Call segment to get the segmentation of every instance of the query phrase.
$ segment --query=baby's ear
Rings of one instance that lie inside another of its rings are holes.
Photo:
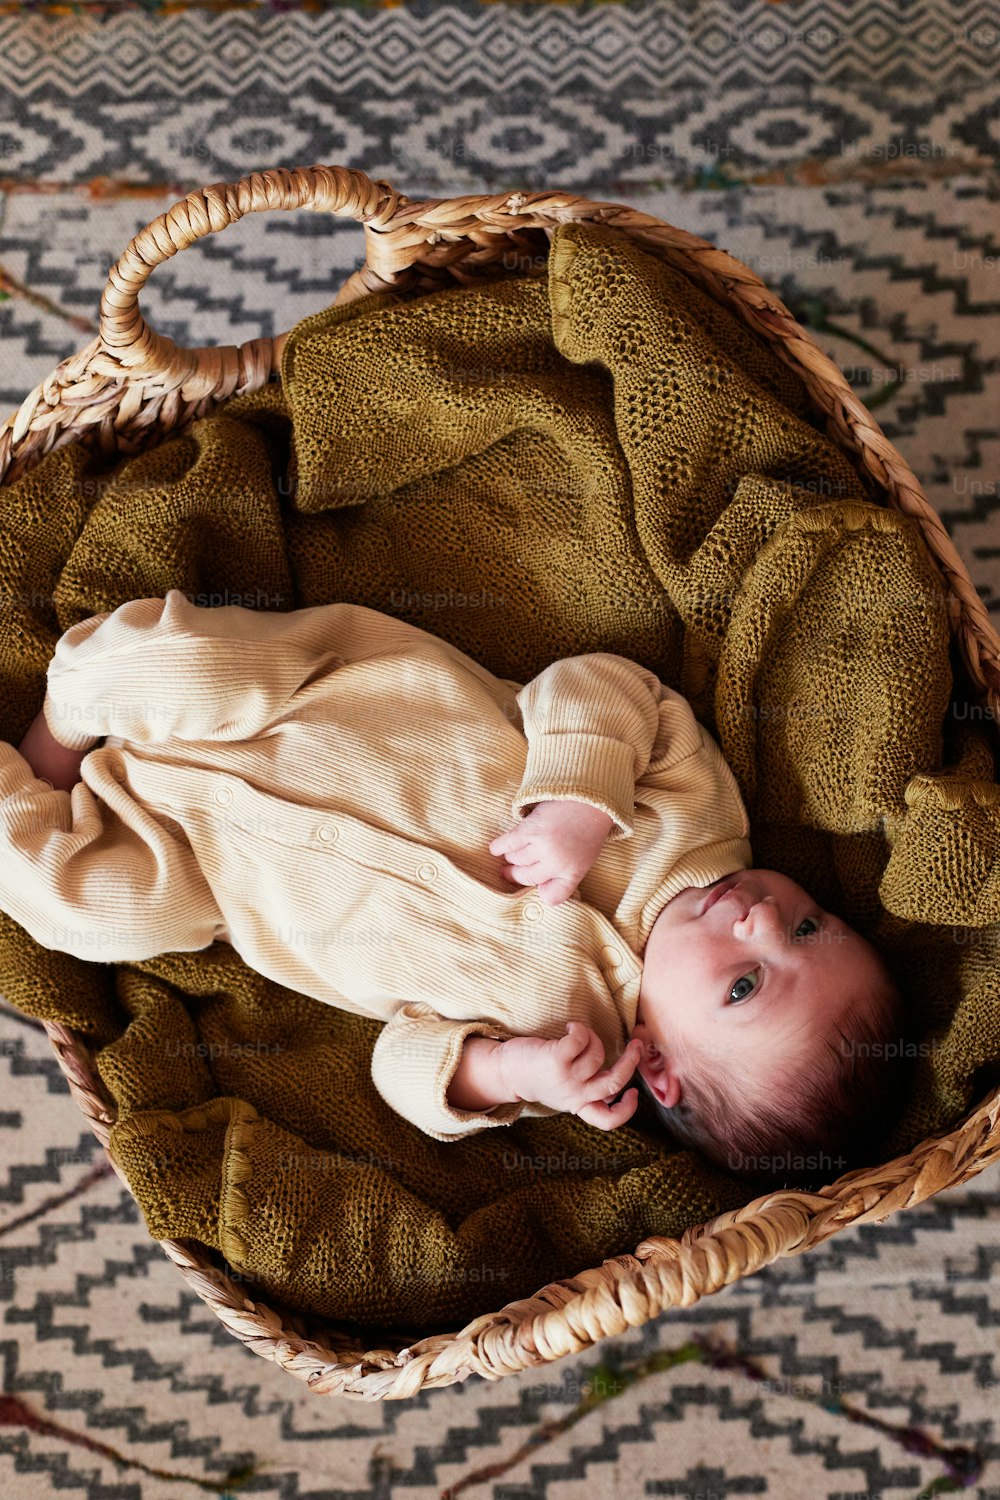
[[[674,1064],[662,1051],[644,1023],[638,1023],[633,1030],[631,1038],[641,1040],[643,1050],[637,1064],[637,1069],[647,1088],[659,1105],[665,1109],[674,1109],[682,1097],[681,1082]]]
[[[664,1075],[663,1090],[655,1089],[656,1098],[662,1107],[666,1109],[673,1109],[678,1106],[682,1098],[682,1089],[680,1080],[674,1072],[667,1070]]]

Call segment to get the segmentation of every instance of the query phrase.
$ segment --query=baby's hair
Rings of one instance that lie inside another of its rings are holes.
[[[684,1052],[683,1095],[676,1108],[666,1109],[649,1094],[664,1125],[681,1145],[699,1151],[715,1165],[735,1173],[796,1185],[833,1181],[851,1168],[875,1164],[880,1143],[901,1109],[906,1083],[902,1039],[905,1018],[902,993],[878,952],[869,944],[878,961],[882,981],[858,994],[815,1055],[808,1059],[806,1077],[767,1078],[766,1086],[757,1090],[720,1086],[705,1061]]]

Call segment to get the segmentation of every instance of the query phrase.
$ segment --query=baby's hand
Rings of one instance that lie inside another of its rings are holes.
[[[534,1037],[513,1037],[503,1043],[500,1056],[500,1075],[506,1090],[518,1099],[578,1115],[584,1122],[606,1130],[616,1129],[631,1118],[638,1105],[638,1088],[631,1088],[616,1105],[607,1102],[620,1092],[634,1072],[642,1052],[642,1042],[634,1038],[611,1069],[604,1069],[604,1047],[596,1033],[580,1021],[569,1021],[564,1036],[553,1040]]]
[[[495,838],[488,847],[492,854],[507,857],[501,871],[505,878],[520,884],[537,886],[540,899],[547,905],[560,904],[572,895],[595,862],[615,821],[609,815],[589,804],[573,801],[544,801],[538,803],[517,827]]]

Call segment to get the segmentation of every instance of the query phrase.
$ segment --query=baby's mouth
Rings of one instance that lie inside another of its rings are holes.
[[[703,902],[698,913],[699,918],[705,914],[707,910],[739,883],[739,875],[731,874],[713,883],[708,889],[710,893]]]

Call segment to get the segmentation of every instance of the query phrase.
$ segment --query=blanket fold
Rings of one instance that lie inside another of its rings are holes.
[[[687,696],[732,766],[750,814],[755,865],[782,869],[885,949],[911,1004],[910,1099],[883,1157],[956,1120],[1000,1058],[997,945],[1000,917],[1000,798],[990,744],[954,699],[945,592],[914,521],[870,500],[850,461],[824,435],[799,378],[727,311],[679,274],[608,226],[562,224],[553,233],[547,277],[456,287],[410,302],[385,292],[305,318],[287,338],[280,381],[231,401],[149,451],[108,466],[67,444],[1,492],[6,521],[0,541],[0,735],[16,745],[44,700],[46,667],[61,632],[84,617],[177,587],[196,602],[284,611],[343,599],[388,612],[444,637],[500,677],[524,683],[557,657],[602,650],[636,659]],[[424,1136],[382,1101],[369,1075],[378,1023],[331,1009],[252,973],[227,944],[113,967],[42,949],[8,916],[0,914],[0,989],[18,1009],[86,1033],[119,1116],[110,1142],[156,1238],[194,1239],[221,1252],[252,1295],[365,1328],[437,1333],[624,1252],[746,1202],[754,1186],[671,1146],[645,1097],[630,1125],[608,1134],[561,1115],[447,1143]]]

